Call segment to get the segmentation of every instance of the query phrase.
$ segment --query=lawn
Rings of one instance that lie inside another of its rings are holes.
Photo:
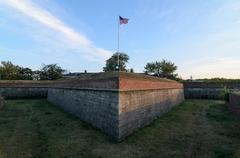
[[[65,157],[84,157],[89,158],[93,157],[114,158],[121,158],[134,157],[139,158],[144,157],[148,158],[163,157],[189,158],[200,157],[198,158],[217,157],[221,158],[228,157],[240,157],[240,120],[234,117],[228,110],[224,102],[220,101],[200,100],[187,100],[182,104],[144,128],[139,130],[120,143],[115,142],[98,130],[81,121],[77,118],[52,105],[45,100],[7,100],[4,107],[0,108],[0,158],[16,158],[41,157],[45,158],[50,157],[58,158]]]

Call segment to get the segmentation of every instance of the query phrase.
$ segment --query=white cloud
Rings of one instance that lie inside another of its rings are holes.
[[[109,51],[102,48],[100,48],[96,47],[92,41],[90,40],[84,35],[78,32],[77,32],[72,28],[68,26],[62,21],[58,18],[31,1],[32,0],[2,0],[2,4],[9,6],[19,12],[31,18],[31,19],[45,27],[44,29],[48,28],[49,29],[54,32],[55,36],[51,36],[51,38],[54,38],[53,42],[54,41],[60,45],[64,45],[64,47],[66,47],[70,49],[78,50],[78,52],[82,52],[84,56],[95,58],[93,59],[102,58],[99,60],[105,59],[111,56],[112,52]],[[38,34],[34,35],[35,37],[43,40],[44,37]],[[46,42],[47,40],[48,36],[47,38],[46,36]]]

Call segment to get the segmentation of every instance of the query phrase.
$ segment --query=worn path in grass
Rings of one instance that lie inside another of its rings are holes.
[[[162,117],[156,120],[148,126],[136,132],[120,143],[113,142],[110,138],[99,131],[82,122],[77,118],[48,103],[46,100],[8,100],[5,105],[0,111],[0,158],[17,158],[40,157],[44,158],[51,157],[57,158],[64,157],[84,157],[89,158],[93,157],[114,158],[121,158],[134,157],[138,158],[145,157],[161,157],[192,158],[197,157],[202,158],[213,157],[240,157],[240,121],[229,113],[225,104],[221,101],[197,100],[188,100],[183,103]]]

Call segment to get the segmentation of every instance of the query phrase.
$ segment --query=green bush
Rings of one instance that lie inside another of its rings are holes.
[[[221,98],[227,101],[229,101],[229,96],[230,90],[225,86],[223,90],[220,95]]]

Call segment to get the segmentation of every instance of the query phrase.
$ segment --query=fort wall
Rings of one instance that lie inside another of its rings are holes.
[[[78,117],[82,120],[96,127],[116,140],[120,140],[131,134],[136,130],[148,124],[156,118],[169,111],[173,107],[181,103],[184,99],[184,94],[183,85],[175,81],[143,75],[118,72],[111,72],[107,73],[104,73],[85,75],[81,77],[72,79],[60,80],[53,82],[32,81],[24,82],[22,81],[0,82],[0,93],[6,98],[47,98],[47,100],[53,104]]]

